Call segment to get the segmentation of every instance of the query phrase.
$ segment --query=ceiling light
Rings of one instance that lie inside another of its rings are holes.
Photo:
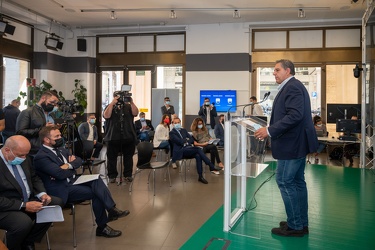
[[[51,36],[46,36],[45,41],[45,46],[49,49],[57,51],[57,49],[60,49],[61,50],[63,46],[63,44],[60,40],[60,39],[53,37],[53,35]]]
[[[6,36],[6,34],[8,34],[13,35],[15,31],[16,26],[11,25],[6,21],[4,21],[0,19],[0,36]]]
[[[111,11],[110,18],[112,20],[113,20],[117,19],[115,11]]]
[[[241,18],[240,11],[238,10],[234,10],[233,14],[233,18],[237,19]]]
[[[170,15],[170,19],[177,19],[177,16],[174,10],[171,10]]]
[[[303,9],[299,9],[298,12],[298,18],[305,18],[306,17],[305,12]]]

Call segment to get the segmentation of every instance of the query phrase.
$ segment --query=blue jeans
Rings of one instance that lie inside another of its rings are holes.
[[[289,227],[295,230],[302,230],[304,226],[308,226],[308,197],[306,184],[304,176],[305,164],[305,156],[304,158],[288,160],[278,160],[277,164],[276,177],[276,181],[280,191],[284,204],[287,216],[287,223]]]
[[[326,146],[326,144],[324,143],[319,143],[318,150],[317,148],[317,153],[321,153],[324,149]]]

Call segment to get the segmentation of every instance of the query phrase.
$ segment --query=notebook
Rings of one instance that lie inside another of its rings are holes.
[[[217,144],[220,140],[221,139],[213,139],[209,140],[208,144],[212,144],[216,146]]]

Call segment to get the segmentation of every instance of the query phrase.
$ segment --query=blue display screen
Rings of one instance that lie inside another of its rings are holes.
[[[234,107],[229,111],[232,112],[236,112],[236,108],[237,102],[237,97],[236,90],[201,90],[200,93],[200,105],[203,105],[205,97],[210,99],[210,103],[214,105],[216,108],[217,112],[227,112],[229,108]]]

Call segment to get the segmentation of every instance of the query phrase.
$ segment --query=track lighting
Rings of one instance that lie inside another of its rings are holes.
[[[175,11],[173,10],[171,10],[170,15],[170,19],[177,19],[177,16]]]
[[[303,9],[299,9],[298,12],[298,18],[305,18],[306,17],[305,12]]]
[[[113,20],[117,19],[115,11],[111,11],[110,18],[112,20]]]
[[[237,19],[241,18],[240,11],[238,10],[234,10],[233,14],[233,18],[236,19]]]

